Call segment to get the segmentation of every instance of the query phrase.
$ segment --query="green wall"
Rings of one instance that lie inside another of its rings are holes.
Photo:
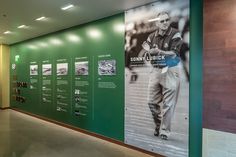
[[[119,30],[120,25],[124,25],[124,14],[114,16],[58,32],[13,45],[11,45],[11,65],[16,63],[16,69],[11,69],[11,107],[19,109],[69,124],[76,126],[80,128],[122,141],[124,140],[124,63],[124,30]],[[116,74],[111,76],[103,75],[98,75],[98,60],[115,60],[116,64]],[[75,62],[81,62],[88,61],[89,75],[79,76],[75,76]],[[68,63],[68,74],[64,76],[57,76],[57,63]],[[52,75],[42,76],[42,64],[52,64]],[[38,65],[38,75],[34,75],[30,76],[30,65]],[[76,103],[74,89],[80,89],[79,103]],[[16,86],[16,82],[27,82],[27,88]],[[15,96],[26,98],[24,103],[15,100]],[[90,35],[92,30],[100,31],[92,37]],[[74,114],[79,109],[79,115]],[[19,59],[16,61],[17,55],[19,55]],[[18,88],[18,93],[14,91]]]
[[[20,109],[76,126],[89,131],[94,132],[122,141],[124,140],[124,32],[116,33],[113,29],[114,24],[120,23],[124,24],[124,14],[119,15],[107,18],[48,35],[17,44],[11,46],[11,64],[16,63],[16,70],[11,70],[11,107]],[[202,75],[202,42],[203,38],[202,31],[202,12],[203,2],[201,1],[191,1],[190,12],[190,44],[191,48],[190,57],[190,129],[189,157],[200,157],[202,152]],[[66,59],[70,68],[68,76],[63,76],[61,80],[70,80],[65,88],[70,98],[65,101],[71,105],[67,108],[70,112],[66,113],[56,112],[56,101],[57,88],[56,65],[58,59]],[[88,91],[88,96],[92,99],[88,99],[88,109],[84,111],[88,116],[75,116],[74,112],[75,108],[74,94],[75,82],[78,79],[82,81],[86,81],[90,84],[79,88]],[[116,59],[117,64],[117,72],[115,76],[106,76],[100,77],[97,73],[97,61],[103,59]],[[17,102],[12,99],[14,84],[15,80],[28,83],[32,80],[37,80],[36,89],[24,88],[20,88],[20,95],[26,98],[26,103],[21,103]],[[77,77],[74,76],[74,64],[76,56],[80,60],[89,60],[89,76]],[[42,103],[42,86],[43,80],[51,80],[51,84],[52,91],[48,93],[53,96],[52,103]],[[53,71],[53,76],[48,76],[43,79],[41,69],[42,62],[47,63],[52,63]],[[39,66],[39,76],[33,76],[30,79],[29,71],[30,62],[36,62]],[[102,31],[102,35],[100,39],[91,39],[86,32],[94,28],[98,29]],[[111,82],[117,86],[114,88],[98,88],[98,82]],[[75,42],[68,41],[67,36],[69,34],[79,35],[81,41]],[[56,38],[62,40],[62,45],[54,45],[49,42],[52,38]],[[16,54],[20,56],[19,61],[15,61]],[[88,59],[83,59],[83,57],[88,57]],[[14,79],[13,75],[18,77]],[[41,42],[49,44],[45,45]]]

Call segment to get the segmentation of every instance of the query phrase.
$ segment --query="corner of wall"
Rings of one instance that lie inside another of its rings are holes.
[[[0,107],[2,108],[6,108],[10,106],[10,73],[10,49],[8,45],[0,45]]]
[[[0,108],[2,108],[2,44],[0,44]]]

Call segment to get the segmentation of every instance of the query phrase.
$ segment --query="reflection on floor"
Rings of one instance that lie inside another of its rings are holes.
[[[74,131],[51,123],[44,121],[38,119],[15,111],[9,110],[0,110],[0,157],[77,157],[75,156],[84,157],[146,157],[150,157],[149,155],[130,149],[108,142],[97,138]]]

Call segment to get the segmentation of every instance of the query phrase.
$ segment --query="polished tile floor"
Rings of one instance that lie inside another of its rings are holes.
[[[11,110],[0,110],[0,157],[150,157],[149,155],[108,142],[97,138],[74,131],[42,120]]]

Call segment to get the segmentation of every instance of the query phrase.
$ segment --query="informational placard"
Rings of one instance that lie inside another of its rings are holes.
[[[11,103],[12,107],[37,115],[76,127],[120,141],[124,141],[124,30],[116,28],[124,25],[124,14],[122,13],[117,15],[72,28],[61,32],[57,32],[20,43],[11,46],[11,61],[10,65],[16,64],[16,70],[11,69]],[[27,88],[23,87],[18,88],[14,87],[16,82],[20,82],[27,83]],[[95,29],[100,34],[97,38],[89,35],[94,31],[89,28]],[[61,42],[56,44],[51,42],[54,39]],[[16,61],[14,57],[18,55],[21,57]],[[17,80],[13,79],[13,75],[17,76]],[[18,101],[19,96],[23,98]],[[111,40],[110,44],[106,43]],[[22,104],[20,101],[24,101]]]
[[[60,112],[65,113],[69,112],[70,104],[70,92],[68,86],[69,86],[69,82],[68,77],[66,77],[68,74],[69,67],[68,66],[68,59],[58,59],[57,62],[56,67],[57,67],[56,71],[57,69],[56,75],[57,73],[56,82],[56,111]]]
[[[29,66],[30,68],[30,73],[29,71],[30,79],[30,89],[38,89],[39,83],[39,82],[38,78],[39,80],[38,75],[38,62],[36,61],[31,61]]]
[[[116,61],[112,56],[111,54],[105,54],[103,55],[99,55],[98,58],[98,73],[99,77],[98,82],[98,88],[103,89],[108,89],[106,90],[112,89],[116,89],[117,86],[115,82],[113,81],[116,74]]]
[[[52,103],[52,90],[51,85],[52,87],[52,82],[51,80],[46,78],[47,77],[43,77],[42,84],[42,102],[45,103]]]
[[[157,2],[133,9],[127,11],[125,15],[125,25],[126,35],[125,54],[126,58],[125,83],[125,143],[160,154],[170,157],[188,157],[188,150],[189,106],[189,73],[188,69],[189,59],[188,60],[189,52],[189,0],[173,0],[171,1],[163,1]]]
[[[41,78],[42,82],[42,88],[41,92],[42,104],[47,104],[48,106],[53,103],[53,86],[52,71],[52,67],[51,60],[43,60],[42,63],[42,74]],[[50,107],[45,107],[44,105],[45,109],[46,110]]]
[[[76,56],[74,66],[75,64],[75,81],[74,98],[73,97],[74,105],[74,115],[77,117],[85,117],[89,116],[88,113],[90,112],[89,109],[89,94],[91,94],[89,90],[90,85],[89,81],[89,77],[91,74],[89,75],[89,63],[88,59],[90,59],[86,56],[80,56],[82,57],[77,57]]]

